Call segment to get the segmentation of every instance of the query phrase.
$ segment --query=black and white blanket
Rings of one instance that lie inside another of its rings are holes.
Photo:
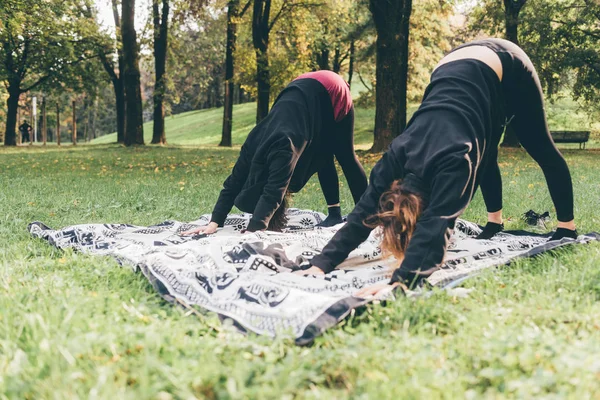
[[[361,287],[388,280],[397,261],[382,259],[377,230],[333,272],[324,276],[306,277],[290,273],[292,268],[305,264],[320,251],[342,225],[330,228],[314,227],[325,218],[323,214],[307,210],[290,209],[288,227],[283,233],[268,232],[242,233],[250,218],[250,214],[230,215],[223,228],[212,235],[180,236],[181,232],[209,223],[210,214],[190,223],[170,221],[147,227],[122,224],[82,224],[54,230],[37,221],[29,225],[30,233],[61,249],[72,248],[87,254],[112,256],[122,264],[141,271],[163,297],[169,301],[191,307],[196,306],[217,313],[223,319],[230,319],[240,329],[266,335],[292,334],[298,344],[308,343],[325,330],[335,325],[355,308],[371,301],[353,296]],[[506,264],[516,257],[528,257],[565,245],[600,239],[596,234],[583,235],[577,240],[548,241],[547,236],[519,232],[498,234],[491,240],[472,239],[481,231],[477,225],[459,219],[450,243],[444,267],[427,279],[430,284],[441,288],[453,286],[484,269]]]

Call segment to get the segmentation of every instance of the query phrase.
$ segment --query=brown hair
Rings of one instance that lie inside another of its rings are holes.
[[[411,237],[415,229],[417,221],[423,209],[423,202],[420,196],[402,189],[401,180],[395,180],[388,190],[382,194],[379,200],[379,212],[376,214],[367,218],[363,223],[367,226],[373,228],[380,226],[382,227],[382,241],[381,246],[384,256],[393,255],[397,260],[402,260]]]
[[[275,212],[269,222],[267,229],[271,231],[280,232],[286,227],[288,220],[286,213],[290,199],[290,195],[287,191],[279,207]]]

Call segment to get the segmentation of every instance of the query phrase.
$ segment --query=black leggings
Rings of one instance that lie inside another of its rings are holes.
[[[509,125],[515,132],[520,142],[524,148],[540,166],[545,176],[551,197],[556,209],[558,221],[567,222],[574,219],[573,208],[573,190],[571,177],[567,163],[553,142],[547,123],[544,107],[543,93],[538,76],[534,67],[528,56],[517,46],[507,41],[495,39],[489,39],[469,43],[469,45],[483,45],[495,51],[501,59],[503,68],[503,76],[502,83]],[[479,182],[488,212],[496,212],[502,209],[502,184],[500,171],[497,160],[498,148],[494,147]]]
[[[342,169],[347,181],[353,197],[355,205],[367,188],[367,180],[365,172],[356,155],[354,148],[354,108],[352,108],[347,116],[343,120],[336,124],[337,128],[334,133],[335,137],[328,144],[332,146],[332,152],[328,156],[318,171],[318,177],[325,198],[328,205],[334,205],[340,203],[339,194],[339,180],[334,160],[334,156],[338,161]]]

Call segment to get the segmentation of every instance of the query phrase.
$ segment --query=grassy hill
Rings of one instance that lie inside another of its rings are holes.
[[[165,119],[165,126],[168,144],[205,146],[218,145],[221,138],[223,111],[222,107],[188,112],[170,116]],[[250,131],[255,125],[256,103],[248,103],[234,106],[233,119],[233,145],[241,145]],[[372,142],[372,133],[375,109],[357,109],[355,125],[357,143],[368,144]],[[93,140],[91,144],[106,144],[116,142],[116,132]],[[144,124],[144,134],[146,143],[150,142],[152,137],[153,121]]]
[[[166,118],[165,125],[167,141],[169,145],[198,146],[216,146],[220,142],[223,112],[222,107],[188,112],[170,116]],[[600,121],[592,121],[585,114],[578,110],[577,104],[569,99],[562,99],[554,103],[547,103],[547,109],[550,129],[559,130],[591,130],[600,131]],[[250,131],[255,125],[256,103],[248,103],[234,106],[233,119],[233,145],[241,145]],[[359,148],[367,149],[371,144],[375,113],[375,108],[357,108],[355,123],[355,141]],[[93,140],[91,144],[107,144],[116,142],[116,132]],[[146,144],[151,142],[153,122],[151,121],[144,124],[144,133]],[[417,109],[418,104],[410,104],[409,109],[409,116]]]

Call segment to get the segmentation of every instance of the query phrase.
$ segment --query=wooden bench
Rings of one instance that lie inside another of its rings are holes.
[[[586,142],[589,142],[590,131],[551,131],[551,135],[555,143],[579,143],[579,149],[585,149]]]

